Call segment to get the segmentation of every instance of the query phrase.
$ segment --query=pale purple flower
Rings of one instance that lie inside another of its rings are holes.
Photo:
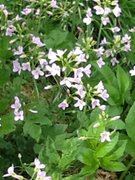
[[[100,105],[99,108],[100,109],[103,111],[107,110],[106,109],[106,105]]]
[[[16,112],[21,108],[21,104],[19,99],[16,95],[14,98],[15,100],[14,104],[11,105],[11,108],[15,110],[13,111]]]
[[[95,5],[93,9],[97,12],[96,13],[97,15],[101,15],[104,14],[104,9],[101,7],[97,5],[96,6]]]
[[[91,64],[88,64],[84,69],[83,67],[83,71],[89,78],[91,73],[91,68],[90,70],[91,66]]]
[[[104,89],[104,86],[102,81],[101,81],[94,87],[97,89],[97,93],[101,93]]]
[[[68,104],[66,99],[58,105],[58,107],[64,110],[68,107],[69,107],[69,104]]]
[[[101,57],[98,61],[97,59],[97,63],[100,69],[101,68],[102,68],[103,65],[104,67],[105,63]]]
[[[108,97],[109,99],[109,94],[108,94],[106,89],[105,89],[99,94],[99,98],[100,97],[105,101],[107,101]]]
[[[101,17],[102,24],[105,26],[109,23],[110,23],[110,21],[109,17]]]
[[[92,19],[91,17],[92,17],[91,9],[89,8],[88,7],[86,14],[86,16],[83,20],[83,22],[87,25],[89,25],[91,23]]]
[[[111,59],[112,66],[114,66],[120,62],[118,61],[115,57]]]
[[[131,51],[131,47],[130,43],[126,44],[124,46],[124,51],[127,52]]]
[[[49,49],[48,55],[48,59],[51,61],[49,63],[51,64],[55,62],[56,60],[57,62],[58,57],[57,56],[57,52],[56,54],[53,50],[52,52],[52,49]]]
[[[107,43],[107,41],[105,37],[104,37],[101,42],[100,45],[106,45]]]
[[[75,84],[73,87],[77,89],[76,94],[78,94],[82,100],[85,96],[86,94],[86,92],[84,89],[84,86],[80,84]]]
[[[39,16],[40,12],[40,11],[39,7],[36,11],[35,15],[38,16]]]
[[[76,56],[84,53],[83,52],[80,48],[81,47],[77,47],[69,53],[68,57],[72,56]]]
[[[113,10],[113,14],[117,17],[119,17],[121,14],[121,10],[118,4],[117,4]]]
[[[37,158],[36,157],[34,161],[35,169],[36,171],[42,169],[46,168],[45,167],[45,165],[43,164],[41,164],[40,160]]]
[[[99,107],[100,105],[100,101],[101,100],[97,99],[92,98],[91,105],[92,105],[92,109],[95,109],[95,107]]]
[[[50,180],[53,179],[49,176],[46,176],[46,172],[42,171],[39,169],[37,173],[37,175],[36,180]]]
[[[86,62],[86,58],[84,53],[81,54],[77,55],[79,56],[76,56],[75,60],[78,62],[76,64],[78,65],[83,62]]]
[[[15,118],[14,116],[15,121],[21,120],[22,122],[24,119],[24,113],[21,109],[21,111],[14,112]]]
[[[129,71],[131,75],[131,76],[135,76],[135,65],[132,70]]]
[[[100,48],[96,49],[95,50],[97,57],[101,57],[102,54],[103,56],[104,51],[105,51],[103,47],[101,46]]]
[[[74,104],[74,107],[78,107],[80,111],[81,110],[82,110],[85,105],[86,107],[86,102],[83,102],[85,101],[78,99],[80,98],[73,98],[78,101]]]
[[[24,71],[28,70],[26,71],[31,71],[31,69],[30,62],[25,62],[27,63],[22,63],[22,70]]]
[[[34,70],[32,70],[32,74],[35,79],[39,79],[39,77],[44,75],[44,73],[45,72],[41,71],[40,67],[36,67],[36,69]]]
[[[13,72],[18,72],[19,75],[21,72],[21,66],[19,62],[17,61],[19,60],[15,60],[14,62],[13,60]]]
[[[83,76],[83,67],[81,67],[77,69],[74,69],[74,78],[79,78],[80,80]]]
[[[48,63],[46,59],[40,59],[39,61],[41,68],[45,68]]]
[[[61,82],[60,80],[60,85],[65,85],[69,88],[73,87],[72,86],[72,82],[74,82],[73,78],[67,77],[65,77]]]
[[[110,132],[107,132],[105,131],[100,134],[101,140],[100,138],[101,142],[109,141],[107,142],[110,142],[111,141],[110,136],[111,135]]]
[[[107,15],[111,13],[111,9],[107,7],[105,7],[104,10],[104,15]]]
[[[111,29],[113,33],[116,33],[120,31],[120,28],[117,26],[116,26],[112,28]]]
[[[60,67],[54,63],[53,62],[52,66],[47,65],[46,68],[47,72],[48,70],[49,72],[52,76],[56,76],[56,75],[60,76]]]
[[[6,33],[5,35],[8,36],[13,36],[16,31],[16,27],[12,25],[11,24],[8,28],[7,26]]]
[[[21,12],[22,14],[27,16],[28,15],[32,12],[32,9],[28,7],[24,8]]]
[[[54,8],[58,8],[57,1],[55,0],[51,0],[51,7]]]
[[[23,54],[23,47],[22,46],[18,46],[17,50],[14,50],[14,55],[19,55]]]
[[[32,36],[32,42],[38,46],[38,47],[42,47],[46,45],[45,44],[41,42],[40,38],[38,37]]]
[[[63,57],[64,53],[68,50],[64,49],[66,50],[57,50],[57,55],[59,58]]]
[[[122,38],[122,42],[125,43],[129,43],[131,39],[131,38],[132,37],[127,34],[125,34]]]

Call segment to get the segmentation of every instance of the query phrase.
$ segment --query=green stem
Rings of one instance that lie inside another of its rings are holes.
[[[40,96],[39,93],[39,92],[36,81],[33,77],[34,87],[35,85],[35,90],[37,97],[38,100]]]
[[[125,178],[125,176],[132,165],[135,160],[134,156],[130,161],[126,169],[121,175],[119,179],[120,180],[126,179]]]
[[[98,48],[100,41],[101,35],[103,24],[101,22],[98,34],[97,43],[97,48]]]

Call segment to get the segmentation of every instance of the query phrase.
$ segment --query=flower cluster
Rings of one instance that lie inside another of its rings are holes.
[[[35,180],[49,180],[53,179],[51,177],[46,175],[46,173],[43,169],[45,168],[45,165],[40,163],[40,160],[36,158],[35,157],[34,163],[35,169],[34,167],[34,172],[32,176],[32,178],[35,178]],[[12,166],[8,168],[7,172],[8,173],[2,176],[5,177],[12,177],[19,180],[27,179],[22,176],[18,175],[14,172],[14,166],[12,163]]]
[[[19,99],[16,95],[14,99],[15,99],[14,105],[13,103],[11,106],[11,108],[14,109],[14,114],[15,118],[14,116],[15,121],[17,121],[22,120],[20,121],[24,120],[24,113],[22,109],[21,111],[21,104]]]

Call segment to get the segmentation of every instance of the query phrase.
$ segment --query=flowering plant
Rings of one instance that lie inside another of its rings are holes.
[[[0,13],[1,17],[0,30],[0,98],[0,145],[0,160],[2,164],[0,168],[0,179],[10,177],[14,179],[25,180],[80,180],[98,178],[98,172],[106,173],[109,172],[110,177],[114,171],[115,177],[120,179],[131,178],[135,176],[132,168],[135,156],[134,149],[135,145],[134,118],[135,111],[134,80],[135,73],[134,50],[135,30],[133,18],[131,18],[134,14],[134,4],[132,1],[106,0],[76,0],[72,1],[52,0],[24,0],[23,2],[18,0],[12,1],[5,0],[0,2]],[[17,158],[18,153],[22,154],[22,157]],[[8,169],[6,174],[5,169]]]

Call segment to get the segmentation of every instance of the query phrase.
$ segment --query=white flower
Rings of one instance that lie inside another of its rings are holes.
[[[39,79],[39,77],[44,75],[44,72],[42,71],[41,70],[38,66],[35,70],[32,70],[32,74],[35,79]]]
[[[106,141],[110,142],[111,141],[110,136],[111,135],[110,132],[107,132],[105,131],[100,134],[101,140],[101,142],[105,142]]]
[[[117,17],[119,17],[121,13],[121,9],[120,9],[119,5],[116,5],[114,9],[113,10],[113,14]]]
[[[91,104],[92,105],[92,109],[95,109],[95,107],[99,107],[100,105],[100,100],[98,99],[94,99],[93,97]]]
[[[7,172],[9,172],[2,177],[4,177],[13,176],[14,174],[14,167],[12,163],[12,166],[8,168]]]
[[[110,23],[109,17],[101,17],[102,24],[105,26],[109,23]]]
[[[34,162],[35,168],[36,171],[40,169],[44,169],[45,167],[45,165],[43,164],[41,164],[40,160],[36,158],[35,158]]]
[[[100,69],[101,68],[102,68],[103,65],[104,67],[105,63],[101,57],[98,61],[97,59],[97,63]]]
[[[15,118],[14,116],[15,121],[21,120],[22,122],[24,119],[24,114],[22,110],[20,111],[14,112]]]
[[[131,75],[131,76],[135,76],[135,65],[132,70],[129,71]]]
[[[78,101],[74,104],[74,107],[78,107],[81,111],[85,105],[86,107],[86,102],[83,102],[85,101],[78,99],[80,98],[73,98]]]
[[[38,46],[38,47],[42,47],[46,45],[45,44],[41,42],[40,38],[38,37],[33,36],[32,38],[32,42]]]
[[[60,67],[54,63],[53,62],[52,67],[48,65],[46,66],[46,70],[50,72],[49,73],[53,76],[57,76],[56,75],[60,76]]]
[[[32,11],[32,9],[27,7],[25,8],[20,12],[24,15],[29,15]]]
[[[105,14],[104,13],[104,9],[101,7],[97,5],[98,6],[94,6],[94,10],[96,10],[96,14],[99,15]]]

